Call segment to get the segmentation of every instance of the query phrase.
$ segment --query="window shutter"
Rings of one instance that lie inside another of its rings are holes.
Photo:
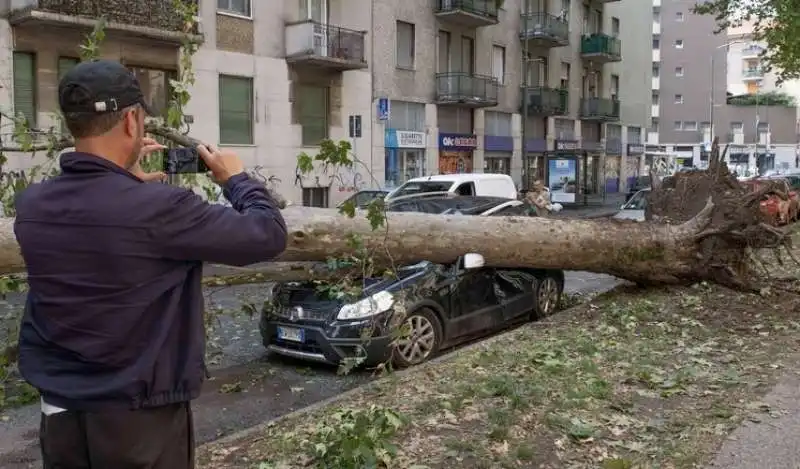
[[[327,117],[328,109],[328,88],[317,86],[302,86],[298,86],[297,100],[301,126],[302,126],[302,141],[303,145],[317,145],[324,139],[328,138],[328,121]]]
[[[35,127],[37,122],[36,115],[36,83],[35,54],[24,52],[13,52],[13,63],[14,111],[15,115],[23,114],[28,121],[29,125]]]
[[[220,76],[219,87],[220,143],[237,144],[253,144],[253,83],[251,78],[224,76]]]

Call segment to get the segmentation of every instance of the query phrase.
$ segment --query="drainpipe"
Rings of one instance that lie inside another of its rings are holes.
[[[375,14],[375,3],[373,0],[370,4],[370,27],[367,33],[369,34],[370,60],[369,66],[370,74],[370,89],[371,87],[370,100],[369,125],[371,147],[369,148],[370,158],[369,165],[371,186],[375,183],[374,166],[374,142],[371,141],[374,137],[375,115],[375,102],[376,96],[375,83],[375,59],[374,36],[375,26],[374,22]],[[382,186],[385,180],[385,176],[383,181],[376,181]]]

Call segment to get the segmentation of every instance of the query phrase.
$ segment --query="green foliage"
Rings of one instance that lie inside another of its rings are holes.
[[[87,35],[83,43],[79,47],[81,61],[90,61],[98,58],[100,54],[100,48],[105,38],[105,28],[107,23],[105,18],[101,17],[96,22],[91,33]]]
[[[765,92],[767,93],[749,94],[731,96],[727,98],[727,104],[735,106],[776,106],[793,107],[797,104],[795,98],[785,93],[779,92]]]
[[[800,49],[798,41],[800,37],[800,6],[796,0],[765,0],[761,1],[741,0],[699,0],[693,11],[697,14],[713,15],[717,21],[718,33],[724,32],[727,28],[739,26],[746,22],[754,22],[753,41],[765,43],[767,50],[762,57],[767,71],[775,72],[780,82],[800,77]]]
[[[304,449],[313,457],[313,467],[320,469],[357,469],[390,467],[397,453],[397,448],[390,440],[405,423],[405,418],[393,410],[372,405],[367,409],[347,409],[339,410],[319,424],[310,434]]]

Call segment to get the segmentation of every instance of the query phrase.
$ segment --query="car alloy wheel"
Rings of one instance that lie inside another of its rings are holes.
[[[537,300],[537,309],[541,317],[549,316],[555,312],[558,306],[560,293],[558,283],[554,277],[546,276],[539,280],[538,285],[536,298]]]
[[[395,364],[401,367],[411,366],[424,362],[434,354],[438,349],[441,338],[441,327],[434,313],[426,309],[422,309],[411,314],[404,323],[408,333],[404,336],[398,339],[395,345]]]

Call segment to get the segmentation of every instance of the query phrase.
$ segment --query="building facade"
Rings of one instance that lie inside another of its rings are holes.
[[[728,152],[728,164],[740,174],[754,175],[773,170],[797,167],[797,107],[769,105],[757,101],[760,94],[777,91],[793,94],[800,90],[796,84],[788,83],[778,87],[774,75],[765,72],[759,63],[764,44],[755,44],[750,38],[753,26],[747,25],[714,35],[717,26],[713,16],[699,16],[691,13],[695,0],[653,0],[653,37],[652,122],[647,135],[648,150],[676,154],[684,165],[702,167],[707,163],[709,146],[713,136],[720,136],[720,143],[731,145]],[[731,99],[735,94],[745,96]]]
[[[639,172],[643,129],[649,120],[650,81],[649,6],[628,0],[506,0],[499,9],[495,0],[374,0],[359,8],[345,0],[290,0],[262,2],[247,0],[200,0],[198,36],[204,41],[193,60],[195,79],[186,113],[189,134],[237,150],[247,166],[274,177],[275,188],[296,204],[332,206],[362,187],[394,186],[414,176],[467,171],[508,173],[524,187],[537,178],[551,179],[577,202],[624,188],[626,178]],[[59,76],[76,63],[80,44],[99,14],[109,21],[101,56],[121,60],[139,76],[148,97],[157,110],[167,109],[170,79],[177,75],[181,22],[169,0],[106,1],[100,9],[94,1],[0,0],[0,38],[6,66],[0,68],[7,85],[0,92],[0,107],[26,116],[36,128],[58,125],[56,92]],[[357,163],[353,169],[302,175],[296,171],[297,154],[317,152],[323,139],[350,140]],[[28,155],[13,157],[5,169],[25,169],[32,165]]]

